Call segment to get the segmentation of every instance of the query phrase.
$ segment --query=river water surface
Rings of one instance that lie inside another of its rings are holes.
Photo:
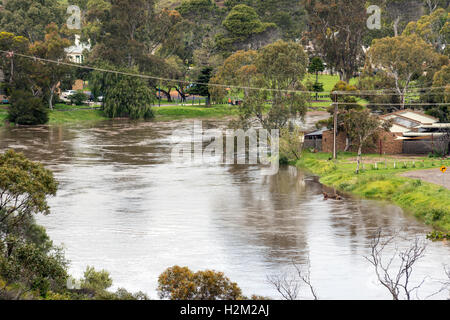
[[[24,152],[28,157],[42,162],[53,171],[60,184],[57,196],[50,199],[51,215],[38,218],[56,244],[64,244],[67,258],[71,261],[70,272],[80,278],[87,265],[108,270],[114,281],[114,287],[124,287],[132,291],[141,290],[156,298],[157,276],[168,267],[175,265],[187,266],[193,270],[210,269],[222,271],[240,286],[247,295],[255,294],[278,298],[278,293],[267,283],[267,277],[292,271],[292,261],[304,266],[309,261],[312,281],[321,299],[390,299],[389,295],[376,282],[372,268],[363,256],[369,255],[370,241],[380,226],[389,233],[400,230],[403,238],[397,244],[403,248],[417,235],[423,237],[431,230],[395,206],[378,202],[354,199],[342,201],[323,200],[324,187],[308,174],[292,167],[282,168],[276,176],[261,176],[259,166],[240,166],[177,164],[171,162],[171,134],[174,129],[191,129],[192,120],[181,121],[149,123],[109,122],[92,125],[27,128],[0,128],[0,150],[9,148]],[[443,264],[450,265],[450,247],[448,243],[429,242],[426,255],[415,270],[415,282],[428,278],[418,295],[423,298],[439,289],[439,282],[444,276]],[[225,125],[219,122],[207,122],[205,126],[212,127]],[[444,292],[434,298],[447,298],[449,292]],[[305,287],[301,297],[310,298]]]

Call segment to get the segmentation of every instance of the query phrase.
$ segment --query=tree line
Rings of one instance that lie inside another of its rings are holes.
[[[76,33],[81,34],[81,41],[89,42],[92,48],[86,55],[85,64],[130,73],[139,73],[172,80],[142,79],[72,68],[40,61],[26,61],[22,57],[2,54],[2,68],[8,83],[5,89],[10,94],[17,113],[10,116],[12,122],[28,124],[46,122],[46,109],[52,109],[56,90],[70,88],[76,77],[89,81],[93,93],[104,97],[103,106],[107,115],[111,117],[152,118],[151,105],[159,95],[164,95],[170,102],[172,90],[176,90],[183,100],[190,94],[206,96],[208,101],[220,101],[213,86],[191,84],[213,82],[224,75],[222,70],[228,58],[241,51],[258,51],[279,41],[302,45],[308,57],[299,72],[300,77],[305,67],[315,74],[324,70],[317,63],[319,59],[325,63],[327,69],[340,75],[341,80],[346,82],[358,75],[360,91],[395,87],[397,95],[366,96],[367,100],[375,105],[385,102],[405,106],[405,97],[411,83],[418,87],[445,86],[447,82],[449,25],[448,12],[448,1],[358,0],[307,0],[297,1],[227,0],[222,4],[212,0],[171,1],[171,7],[165,7],[164,1],[150,0],[104,0],[98,1],[74,0],[70,3],[81,8],[81,30],[67,29],[67,2],[54,0],[33,1],[29,0],[7,1],[0,13],[0,28],[4,33],[0,41],[0,49],[63,62],[67,60],[64,50],[72,44]],[[381,7],[381,30],[370,30],[365,27],[368,16],[366,8],[373,3]],[[421,102],[435,104],[448,101],[448,94],[437,92],[419,92]],[[429,106],[427,111],[443,120],[448,119],[448,106]],[[304,89],[321,92],[321,85],[317,80]],[[27,105],[36,106],[20,117],[27,108],[17,96],[26,96]],[[389,61],[397,61],[396,66],[390,67]],[[374,47],[368,55],[365,50]]]

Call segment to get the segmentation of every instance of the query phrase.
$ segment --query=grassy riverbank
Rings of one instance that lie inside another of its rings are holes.
[[[354,194],[368,199],[385,200],[392,202],[408,211],[427,224],[435,228],[446,232],[450,231],[450,190],[440,186],[422,181],[398,176],[399,174],[406,171],[440,167],[443,164],[450,166],[450,160],[443,160],[416,157],[412,158],[408,157],[403,158],[395,157],[381,157],[377,155],[366,156],[365,170],[357,176],[355,172],[356,165],[355,160],[355,154],[347,153],[340,154],[338,162],[328,161],[330,154],[326,153],[304,153],[302,159],[297,162],[297,166],[304,168],[321,177],[320,181],[324,184],[335,188],[340,191]]]
[[[0,109],[0,127],[2,127],[3,126],[5,121],[7,117],[7,110],[5,109]]]
[[[49,124],[60,124],[71,123],[90,122],[94,122],[108,119],[101,110],[96,110],[92,109],[88,110],[84,110],[80,109],[81,110],[61,111],[51,111],[49,115]]]
[[[188,118],[209,118],[207,117],[216,118],[220,118],[230,116],[234,116],[238,114],[238,109],[236,106],[226,105],[214,105],[210,107],[194,106],[181,106],[170,106],[154,107],[153,110],[155,114],[155,119],[163,121],[170,120]]]
[[[166,121],[189,118],[221,118],[229,116],[236,116],[238,111],[237,106],[223,105],[215,105],[210,107],[200,106],[185,106],[175,105],[171,106],[153,107],[156,121]],[[63,124],[100,121],[108,119],[100,109],[88,109],[88,106],[71,106],[59,104],[55,106],[55,110],[50,111],[49,116],[49,124]],[[7,117],[7,109],[0,109],[0,126],[3,126]]]

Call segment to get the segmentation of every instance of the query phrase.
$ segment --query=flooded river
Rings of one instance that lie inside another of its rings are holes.
[[[52,215],[38,218],[38,222],[46,227],[55,244],[64,244],[72,275],[80,277],[87,265],[108,270],[113,278],[115,288],[124,287],[132,291],[141,290],[156,298],[157,276],[168,267],[175,265],[187,266],[193,270],[210,269],[222,271],[240,286],[247,295],[255,294],[278,298],[278,294],[267,282],[267,277],[292,271],[292,261],[304,266],[310,260],[311,279],[321,299],[390,299],[388,292],[377,284],[373,270],[364,257],[369,254],[369,246],[373,235],[379,227],[389,230],[400,230],[405,240],[399,240],[399,247],[406,246],[415,235],[424,237],[429,229],[397,207],[384,203],[354,199],[342,201],[323,200],[324,187],[308,174],[291,167],[281,168],[279,174],[272,176],[261,176],[259,166],[192,165],[171,162],[171,134],[174,129],[190,128],[192,120],[168,122],[146,123],[108,122],[92,125],[28,128],[0,128],[0,149],[12,148],[42,162],[53,171],[60,184],[57,196],[50,200]],[[438,281],[444,277],[443,264],[450,265],[450,247],[448,243],[429,242],[426,255],[415,270],[415,282],[429,277],[419,293],[422,299],[440,288]],[[438,298],[448,298],[448,292],[443,292]],[[301,297],[309,298],[306,287]],[[209,127],[224,125],[210,122]]]

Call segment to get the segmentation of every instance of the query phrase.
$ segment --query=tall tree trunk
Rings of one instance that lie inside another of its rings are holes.
[[[49,106],[49,109],[52,110],[53,110],[53,105],[54,89],[52,88],[50,88]]]
[[[405,108],[406,95],[404,92],[401,96],[402,110],[406,109]]]
[[[340,80],[345,82],[348,83],[350,82],[351,74],[352,73],[345,71],[347,70],[341,70],[340,72],[339,70]]]
[[[346,152],[350,149],[351,143],[350,139],[347,137],[346,140],[346,145],[344,149],[344,152]]]
[[[168,101],[168,102],[172,102],[172,101],[171,97],[170,92],[164,90],[160,88],[156,87],[156,90],[159,91],[159,97],[160,96],[161,96],[160,94],[163,93],[166,97]]]
[[[436,9],[438,5],[437,3],[433,3],[433,1],[429,0],[426,1],[426,2],[429,8],[429,14],[431,15]]]
[[[186,95],[183,91],[182,88],[176,87],[175,88],[176,90],[180,95],[182,99],[182,102],[185,102],[186,100]]]
[[[362,144],[360,143],[358,148],[357,165],[356,174],[359,174],[360,172],[361,157],[362,153]]]
[[[399,35],[398,29],[398,27],[400,20],[400,16],[396,18],[393,24],[395,38],[396,37]]]
[[[14,69],[14,61],[12,56],[11,59],[11,66],[10,77],[10,81],[11,85],[13,83]]]
[[[316,86],[318,82],[318,73],[316,70]],[[316,102],[318,99],[318,92],[316,92]]]
[[[168,87],[168,89],[166,93],[166,96],[168,100],[168,102],[172,102],[172,98],[170,93],[172,89],[171,87]]]

